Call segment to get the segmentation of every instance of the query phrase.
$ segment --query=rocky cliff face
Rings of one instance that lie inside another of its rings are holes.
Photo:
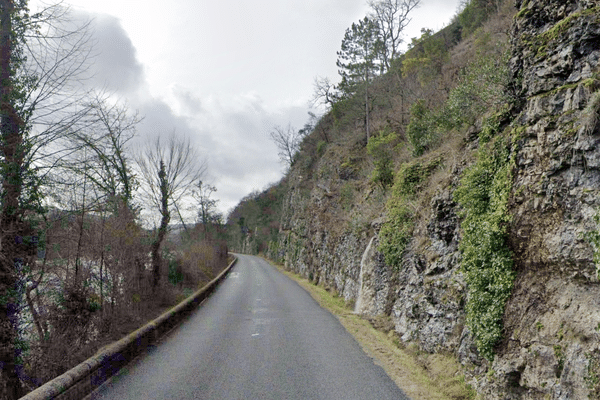
[[[517,2],[520,9],[514,24],[512,70],[515,82],[519,83],[524,103],[518,119],[522,132],[518,141],[511,211],[510,243],[514,253],[518,277],[505,313],[505,341],[493,366],[497,378],[488,380],[486,393],[510,393],[515,398],[554,398],[558,399],[593,398],[600,396],[598,381],[600,370],[600,289],[591,246],[585,239],[585,233],[598,228],[593,218],[600,204],[600,132],[598,122],[600,78],[600,3],[596,1],[561,1]]]
[[[600,2],[593,0],[520,0],[515,3],[518,12],[512,26],[512,77],[519,99],[512,111],[514,135],[511,146],[514,161],[513,182],[510,203],[509,246],[513,252],[517,277],[504,317],[504,339],[492,364],[479,356],[465,321],[464,309],[466,289],[460,268],[460,222],[453,192],[467,163],[461,159],[454,163],[451,177],[440,184],[427,209],[423,210],[399,271],[387,266],[377,248],[379,228],[384,215],[372,192],[358,186],[351,221],[340,217],[342,187],[355,178],[327,166],[343,164],[332,152],[319,160],[316,170],[325,172],[313,176],[309,184],[294,168],[290,174],[290,193],[285,208],[280,243],[287,266],[317,282],[335,289],[349,301],[357,301],[357,311],[365,314],[390,316],[402,341],[416,343],[427,352],[449,351],[455,353],[478,391],[487,399],[573,399],[600,398],[600,285],[592,247],[585,238],[586,233],[599,228],[594,218],[600,206],[600,17]]]

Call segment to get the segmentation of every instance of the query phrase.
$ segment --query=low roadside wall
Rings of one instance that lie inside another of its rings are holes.
[[[236,257],[223,272],[208,284],[180,303],[157,318],[113,344],[104,347],[95,355],[68,371],[26,395],[20,400],[80,400],[95,390],[137,356],[146,351],[147,347],[158,341],[165,334],[185,319],[204,299],[208,297],[236,263]]]

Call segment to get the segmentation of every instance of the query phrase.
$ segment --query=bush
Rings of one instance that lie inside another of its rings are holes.
[[[463,38],[471,34],[485,22],[494,11],[496,11],[501,0],[470,0],[465,3],[463,10],[458,14],[458,20],[462,29],[462,36]]]
[[[420,189],[419,185],[425,181],[436,168],[440,165],[441,161],[440,159],[435,159],[425,165],[419,162],[407,163],[403,164],[398,172],[397,178],[394,187],[395,196],[407,196],[416,194]]]
[[[367,151],[369,155],[373,157],[375,168],[372,173],[371,181],[376,184],[378,184],[385,190],[392,185],[394,177],[393,168],[393,148],[398,139],[398,135],[388,129],[384,129],[376,136],[371,137],[367,145]]]
[[[395,177],[391,196],[386,205],[387,219],[383,225],[380,232],[380,242],[378,250],[383,253],[386,263],[398,269],[400,268],[402,257],[407,246],[411,239],[414,226],[414,213],[410,207],[409,203],[421,189],[421,185],[441,163],[441,159],[435,159],[424,165],[424,164],[416,162],[403,164],[398,171]]]
[[[413,155],[416,157],[422,155],[425,151],[429,149],[436,136],[436,126],[434,114],[429,109],[426,105],[424,100],[418,100],[412,105],[410,113],[410,121],[407,128],[407,135],[409,141],[413,147]]]
[[[180,284],[184,281],[182,269],[179,260],[168,260],[168,279],[171,284],[175,286]]]
[[[459,79],[458,85],[451,91],[446,105],[445,116],[444,120],[447,128],[459,128],[465,125],[472,125],[479,118],[490,110],[495,110],[510,102],[508,63],[509,57],[508,52],[503,52],[500,57],[490,56],[483,56],[478,58],[466,68]]]
[[[408,207],[403,198],[392,197],[386,205],[387,213],[387,220],[383,225],[380,232],[378,250],[384,254],[385,262],[389,265],[399,269],[404,251],[410,240],[414,226],[413,217],[413,213]]]
[[[424,28],[420,30],[422,34],[420,38],[413,38],[409,46],[409,51],[406,53],[401,66],[402,74],[405,77],[415,74],[421,86],[426,86],[440,78],[444,63],[448,60],[449,54],[449,48],[443,35],[436,34],[430,29]]]
[[[423,99],[418,100],[412,105],[410,113],[411,117],[407,129],[408,140],[413,147],[413,156],[419,156],[433,148],[445,132],[474,124],[480,118],[491,110],[506,109],[506,105],[513,100],[509,88],[508,59],[509,52],[503,52],[500,57],[490,56],[480,57],[468,66],[462,74],[456,87],[451,91],[447,100],[439,109],[430,109]],[[500,112],[496,120],[492,120],[485,126],[486,130],[483,134],[484,141],[489,140],[492,133],[496,132],[498,123],[504,114]]]
[[[327,142],[326,142],[322,140],[318,142],[317,147],[317,153],[319,157],[323,155],[325,152],[327,146]]]
[[[463,219],[461,226],[464,235],[459,245],[462,255],[461,267],[464,273],[468,287],[468,297],[466,307],[467,323],[474,335],[478,349],[481,355],[489,360],[493,360],[495,346],[502,337],[502,320],[506,303],[511,293],[515,277],[512,255],[506,244],[507,233],[506,227],[510,219],[507,209],[508,200],[512,185],[511,164],[507,150],[502,140],[498,140],[487,147],[483,147],[479,152],[477,162],[465,172],[453,197],[462,208],[460,215]]]

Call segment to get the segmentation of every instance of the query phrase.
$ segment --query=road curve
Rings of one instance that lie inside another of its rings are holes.
[[[408,399],[379,366],[375,365],[335,317],[320,307],[308,293],[261,258],[239,255],[239,260],[225,280],[211,297],[186,321],[155,348],[89,397],[95,399],[310,399],[388,399],[403,400]]]

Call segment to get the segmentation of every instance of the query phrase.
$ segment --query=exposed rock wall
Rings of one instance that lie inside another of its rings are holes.
[[[510,208],[510,243],[518,276],[505,313],[505,334],[493,364],[479,357],[465,322],[464,306],[466,289],[459,267],[460,223],[452,196],[464,168],[456,168],[449,183],[439,188],[420,224],[419,239],[409,245],[399,271],[386,266],[380,253],[376,252],[377,232],[382,220],[376,216],[368,223],[354,228],[335,217],[339,201],[331,187],[335,186],[335,174],[312,178],[310,185],[293,169],[290,175],[291,189],[284,214],[280,245],[285,255],[286,265],[314,281],[333,288],[349,301],[361,300],[356,310],[370,315],[389,314],[402,341],[416,343],[427,352],[450,351],[455,353],[479,392],[487,399],[573,399],[600,398],[600,286],[592,248],[585,238],[585,233],[598,228],[593,218],[600,206],[600,96],[600,2],[596,0],[519,0],[514,3],[519,11],[513,23],[511,68],[514,86],[520,98],[513,112],[513,149],[515,166]]]
[[[515,82],[519,83],[524,103],[517,122],[522,128],[517,146],[515,179],[510,213],[513,217],[510,236],[518,277],[505,314],[506,338],[492,367],[496,373],[481,386],[489,398],[524,398],[583,399],[599,395],[597,381],[600,351],[600,289],[591,247],[585,238],[585,233],[597,228],[593,218],[600,204],[600,129],[593,115],[600,110],[600,103],[594,106],[592,99],[600,88],[600,1],[578,0],[524,1],[514,24],[512,70]]]
[[[344,224],[344,221],[332,220],[329,214],[335,206],[335,200],[328,196],[327,187],[319,182],[308,189],[297,171],[291,171],[290,176],[290,186],[289,199],[284,205],[282,227],[279,247],[285,255],[285,265],[314,282],[333,288],[349,302],[357,301],[359,292],[360,266],[362,256],[368,244],[368,232],[358,232],[354,230],[343,230],[340,234],[339,229],[332,229],[333,225]]]

